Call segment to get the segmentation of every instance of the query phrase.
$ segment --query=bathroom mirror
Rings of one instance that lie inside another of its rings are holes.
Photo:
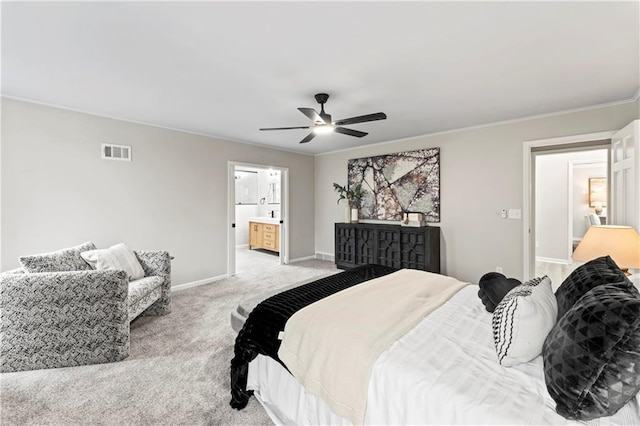
[[[235,170],[235,201],[237,205],[258,204],[258,173],[254,171]]]

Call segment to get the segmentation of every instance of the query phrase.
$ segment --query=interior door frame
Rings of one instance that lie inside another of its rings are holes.
[[[236,272],[235,204],[235,171],[236,167],[243,167],[267,170],[279,170],[281,182],[280,219],[279,246],[279,261],[281,265],[289,263],[289,198],[289,169],[285,167],[249,163],[233,161],[228,161],[228,203],[227,222],[228,226],[227,245],[227,276],[234,276]]]
[[[523,235],[523,282],[535,277],[535,191],[532,190],[535,183],[535,171],[532,165],[534,158],[533,148],[535,148],[593,142],[608,139],[610,139],[618,130],[613,130],[586,134],[574,135],[553,138],[527,141],[523,142],[523,227],[522,231]]]

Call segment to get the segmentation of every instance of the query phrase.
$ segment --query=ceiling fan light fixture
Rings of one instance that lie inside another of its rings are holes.
[[[313,132],[316,134],[326,134],[333,133],[335,128],[331,125],[320,125],[313,128]]]
[[[333,121],[331,115],[326,113],[324,109],[324,105],[330,96],[325,93],[320,93],[315,96],[317,102],[321,105],[321,110],[319,114],[314,108],[300,107],[297,109],[312,121],[311,125],[307,126],[283,127],[260,128],[261,131],[274,130],[309,129],[312,131],[298,143],[302,144],[307,143],[314,139],[316,135],[323,134],[336,133],[361,138],[369,134],[368,133],[348,128],[342,127],[343,125],[347,125],[367,122],[372,121],[383,120],[387,118],[386,114],[381,112],[342,119]]]

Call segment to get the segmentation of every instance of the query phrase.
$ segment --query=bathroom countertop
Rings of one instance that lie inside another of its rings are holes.
[[[255,222],[280,225],[280,219],[278,218],[264,217],[251,217],[248,219],[252,222]]]

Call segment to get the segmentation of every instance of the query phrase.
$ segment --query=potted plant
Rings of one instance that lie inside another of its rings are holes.
[[[347,203],[345,215],[345,223],[356,222],[358,221],[359,213],[358,209],[360,200],[362,196],[361,190],[362,184],[360,183],[356,185],[353,189],[347,189],[347,185],[342,186],[336,183],[333,183],[334,189],[339,194],[338,203],[339,204],[341,200],[347,200]]]

